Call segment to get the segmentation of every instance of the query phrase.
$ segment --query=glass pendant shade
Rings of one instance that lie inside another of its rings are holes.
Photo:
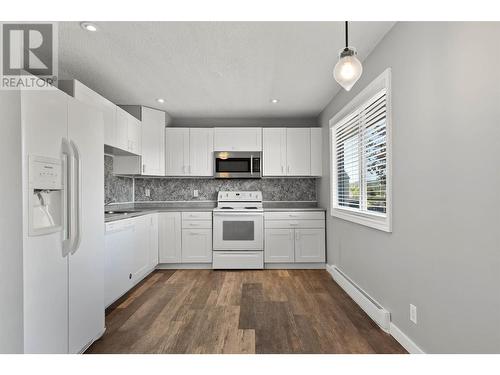
[[[363,68],[361,63],[356,56],[356,52],[354,48],[350,47],[347,47],[340,52],[339,60],[336,65],[334,69],[334,78],[346,91],[350,91],[350,90],[361,76]]]

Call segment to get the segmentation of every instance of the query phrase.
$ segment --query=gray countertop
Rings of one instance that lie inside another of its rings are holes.
[[[211,212],[215,206],[215,202],[208,201],[208,202],[154,202],[116,204],[105,206],[105,211],[127,211],[127,213],[120,212],[105,214],[105,222],[110,222],[144,215],[157,212]],[[317,206],[317,202],[264,202],[264,212],[294,211],[325,211],[325,209]]]

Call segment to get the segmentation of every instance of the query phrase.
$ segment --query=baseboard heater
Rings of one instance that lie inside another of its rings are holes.
[[[374,321],[386,332],[390,334],[390,321],[391,323],[390,313],[386,310],[376,301],[357,285],[340,270],[336,266],[327,264],[326,268],[333,278],[341,287],[370,317]]]

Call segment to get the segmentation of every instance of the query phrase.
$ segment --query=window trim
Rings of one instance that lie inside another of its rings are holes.
[[[391,78],[391,69],[388,68],[374,80],[357,95],[335,115],[329,120],[330,178],[330,216],[339,218],[356,223],[387,232],[392,232],[392,101]],[[382,90],[386,90],[386,196],[386,214],[382,215],[376,212],[370,213],[336,205],[336,199],[338,192],[335,143],[335,126],[355,114],[361,107],[375,96]]]

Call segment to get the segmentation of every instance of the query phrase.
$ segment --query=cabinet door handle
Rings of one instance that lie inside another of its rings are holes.
[[[299,240],[300,236],[299,231],[296,230],[295,233],[295,239],[298,240]]]
[[[143,164],[142,167],[142,172],[145,173],[145,164]]]
[[[284,167],[285,166],[281,165],[281,172],[284,173]]]
[[[287,173],[290,173],[290,167],[288,164],[287,169]]]

